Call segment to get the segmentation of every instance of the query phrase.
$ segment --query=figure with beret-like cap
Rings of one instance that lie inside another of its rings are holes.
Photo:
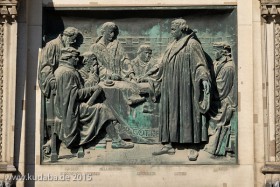
[[[45,116],[44,127],[44,141],[45,145],[42,147],[49,147],[50,143],[50,140],[52,132],[50,132],[50,126],[52,126],[52,122],[54,119],[54,113],[53,109],[56,86],[56,81],[54,76],[54,72],[57,68],[59,64],[59,60],[61,56],[61,49],[69,46],[73,46],[76,42],[78,36],[79,30],[73,27],[67,27],[62,33],[58,35],[58,37],[50,41],[45,45],[41,51],[39,58],[38,81],[41,92],[43,96],[42,101],[45,110],[43,111]],[[49,152],[47,148],[45,152]]]
[[[74,48],[69,47],[61,49],[61,56],[59,66],[54,73],[57,84],[55,103],[55,110],[57,126],[61,125],[61,127],[58,131],[58,138],[70,149],[79,147],[79,151],[83,152],[83,147],[94,140],[97,135],[104,129],[113,140],[112,148],[131,148],[135,145],[126,142],[121,139],[115,128],[116,120],[111,110],[103,103],[93,103],[92,98],[99,96],[94,94],[102,92],[102,88],[97,85],[88,87],[84,87],[79,73],[75,68],[78,62],[79,52]]]
[[[233,116],[237,106],[236,85],[235,86],[236,78],[236,74],[235,65],[232,59],[231,54],[231,47],[225,42],[216,42],[212,44],[215,51],[215,60],[213,63],[213,67],[214,75],[212,83],[212,100],[209,112],[210,117],[208,134],[209,133],[209,142],[206,146],[204,150],[216,156],[225,156],[227,151],[229,151],[228,147],[231,131],[231,120]]]

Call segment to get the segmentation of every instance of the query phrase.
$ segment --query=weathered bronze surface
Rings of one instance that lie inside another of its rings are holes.
[[[42,163],[74,164],[209,164],[236,163],[237,157],[237,47],[236,8],[227,6],[216,7],[174,8],[158,7],[153,9],[148,7],[136,8],[112,9],[106,10],[101,8],[97,9],[72,10],[66,9],[55,10],[48,8],[44,9],[43,45],[40,55],[38,78],[42,94],[42,146]]]

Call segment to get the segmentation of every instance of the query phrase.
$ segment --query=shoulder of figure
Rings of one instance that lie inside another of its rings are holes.
[[[231,69],[233,69],[234,71],[235,67],[235,63],[231,60],[229,60],[229,61],[225,63],[224,68]]]
[[[188,42],[189,45],[194,46],[201,46],[201,45],[196,38],[192,37],[191,37]]]

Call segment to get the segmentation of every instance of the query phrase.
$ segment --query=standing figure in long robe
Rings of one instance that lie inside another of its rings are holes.
[[[208,139],[206,126],[204,126],[204,115],[209,108],[210,97],[209,93],[211,78],[204,52],[201,45],[193,32],[189,29],[185,19],[177,19],[171,22],[171,33],[175,39],[167,48],[162,59],[162,66],[163,70],[161,87],[160,110],[160,132],[159,130],[160,140],[164,145],[161,150],[154,152],[153,155],[168,154],[174,154],[175,150],[173,147],[173,143],[178,143],[199,144],[207,141]],[[190,149],[189,160],[196,160],[198,155],[197,149]]]
[[[115,128],[116,120],[111,110],[103,103],[88,102],[95,96],[94,93],[102,90],[101,86],[84,87],[82,83],[80,75],[75,68],[79,59],[78,57],[79,53],[76,49],[69,47],[62,49],[62,53],[59,66],[54,73],[57,83],[57,87],[55,101],[55,109],[57,125],[55,126],[60,126],[58,133],[59,139],[65,144],[67,148],[74,148],[78,147],[83,153],[83,148],[86,144],[91,142],[98,135],[104,126],[104,128],[113,141],[112,148],[131,148],[135,145],[131,143],[127,143],[121,139]]]
[[[129,61],[127,56],[125,53],[123,48],[121,44],[117,39],[119,32],[118,26],[113,22],[105,22],[101,27],[101,35],[94,44],[90,47],[90,51],[94,53],[96,55],[98,63],[99,63],[100,74],[100,78],[103,79],[107,78],[109,79],[116,80],[120,80],[124,79],[127,75],[126,71],[124,71],[124,68],[125,64],[129,64]]]
[[[54,72],[57,68],[59,64],[59,60],[61,55],[61,49],[67,47],[72,46],[76,41],[76,39],[78,35],[78,31],[76,28],[72,27],[67,27],[58,37],[48,42],[44,48],[42,49],[40,61],[39,66],[39,71],[38,75],[39,85],[42,92],[47,98],[49,98],[51,90],[54,89],[56,84],[54,76]]]
[[[57,68],[59,64],[59,60],[61,56],[61,49],[75,44],[79,32],[77,28],[71,27],[67,27],[62,33],[58,35],[58,37],[48,42],[45,47],[41,51],[39,61],[38,83],[41,90],[42,96],[42,104],[44,109],[44,114],[46,117],[46,121],[45,119],[43,124],[44,134],[44,143],[43,148],[45,153],[48,154],[50,151],[51,142],[50,139],[52,135],[51,124],[47,123],[47,121],[54,121],[54,99],[56,91],[56,81],[54,76],[54,72]]]

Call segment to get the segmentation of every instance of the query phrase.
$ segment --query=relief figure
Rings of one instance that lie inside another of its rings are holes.
[[[121,80],[122,80],[126,77],[128,73],[124,71],[124,64],[128,64],[129,62],[127,55],[128,54],[125,54],[124,50],[121,44],[117,39],[117,37],[119,33],[119,29],[117,25],[113,22],[105,22],[101,27],[101,35],[97,40],[90,48],[90,49],[97,57],[100,67],[100,75],[102,79]]]
[[[92,141],[100,132],[102,128],[105,128],[107,133],[113,141],[112,148],[132,148],[134,144],[123,141],[117,132],[115,126],[117,123],[112,111],[103,103],[95,103],[91,100],[96,98],[95,92],[101,93],[102,89],[99,85],[88,87],[84,87],[81,80],[81,76],[75,68],[79,59],[78,57],[79,53],[75,48],[69,47],[61,49],[61,56],[59,66],[54,73],[57,83],[57,87],[55,101],[55,108],[57,132],[59,139],[65,144],[67,148],[80,148],[78,153],[83,153],[83,146]]]
[[[99,69],[97,59],[95,55],[91,52],[87,52],[83,53],[82,67],[79,67],[78,70],[82,78],[84,86],[87,87],[93,86],[98,84],[100,82],[99,73]]]
[[[208,131],[210,136],[209,141],[204,150],[216,156],[225,156],[227,151],[235,151],[233,150],[229,150],[228,146],[231,133],[232,129],[231,124],[231,120],[235,111],[236,111],[237,103],[236,90],[235,86],[236,78],[235,73],[236,75],[235,65],[231,56],[231,47],[224,42],[214,43],[215,55],[215,60],[213,63],[213,71],[212,92],[213,92],[212,97],[211,104],[209,112],[210,119],[209,120],[209,129]]]
[[[211,28],[211,32],[195,22],[191,30],[186,19],[190,17],[185,15],[184,19],[164,20],[158,24],[156,19],[149,19],[145,26],[130,27],[131,19],[112,22],[106,22],[100,26],[100,34],[92,45],[92,37],[96,33],[92,30],[92,17],[87,20],[91,22],[84,26],[78,24],[79,30],[73,27],[68,27],[56,38],[47,43],[40,53],[38,76],[39,85],[42,92],[42,120],[43,132],[41,143],[44,163],[53,162],[84,164],[131,164],[132,159],[138,160],[134,164],[188,164],[193,161],[198,164],[203,163],[220,163],[220,159],[234,161],[237,129],[237,88],[236,65],[233,59],[235,55],[235,48],[226,43],[231,40],[225,30],[220,31],[222,36],[215,35],[216,30]],[[79,35],[83,36],[79,29],[84,30],[85,40],[81,49],[77,47]],[[118,25],[122,27],[121,38],[117,39],[120,31]],[[213,51],[212,44],[214,45],[215,56],[208,55]],[[110,145],[113,149],[129,149],[116,151],[107,148]],[[70,20],[67,25],[76,24]],[[143,24],[142,18],[137,21]],[[172,35],[172,42],[168,36]],[[231,45],[236,44],[234,39]],[[233,40],[236,35],[232,34]],[[187,155],[182,154],[183,150]],[[231,154],[232,158],[227,157]]]
[[[61,50],[62,48],[72,46],[76,41],[76,39],[78,35],[78,31],[76,28],[72,27],[68,27],[56,38],[47,43],[45,47],[42,49],[40,62],[39,65],[39,73],[38,75],[39,85],[43,94],[47,97],[49,97],[52,89],[55,89],[55,85],[56,85],[54,76],[54,72],[58,66],[59,65],[59,61],[61,54]]]
[[[161,87],[160,110],[160,133],[159,131],[160,141],[164,145],[161,150],[153,152],[153,155],[168,154],[174,154],[175,150],[172,143],[187,143],[193,145],[197,145],[208,141],[207,127],[205,125],[205,114],[209,107],[210,84],[211,78],[206,59],[202,47],[193,31],[189,29],[186,20],[182,19],[177,19],[171,22],[171,34],[175,39],[167,48],[162,59],[162,66],[163,70]],[[197,150],[191,148],[189,154],[189,160],[193,161],[197,159],[198,154]]]
[[[62,33],[58,35],[58,37],[50,41],[45,45],[41,51],[39,61],[38,83],[41,90],[42,96],[42,101],[44,112],[44,120],[43,127],[44,131],[43,138],[44,136],[43,144],[44,144],[43,148],[45,153],[49,154],[51,150],[51,139],[53,135],[52,130],[53,132],[55,114],[54,113],[54,101],[56,90],[56,80],[54,76],[54,71],[58,68],[59,64],[59,60],[61,56],[61,49],[65,47],[74,46],[79,33],[78,29],[74,27],[67,27]]]
[[[148,93],[152,101],[155,102],[157,99],[157,97],[160,93],[159,88],[159,84],[160,80],[159,78],[160,70],[159,65],[156,61],[156,60],[151,58],[152,56],[152,50],[150,46],[150,45],[143,44],[138,48],[137,55],[135,59],[131,60],[131,68],[128,68],[132,70],[131,73],[130,77],[132,77],[132,79],[138,83],[143,83],[147,82],[149,85],[148,89],[143,89],[139,91],[142,93]]]

